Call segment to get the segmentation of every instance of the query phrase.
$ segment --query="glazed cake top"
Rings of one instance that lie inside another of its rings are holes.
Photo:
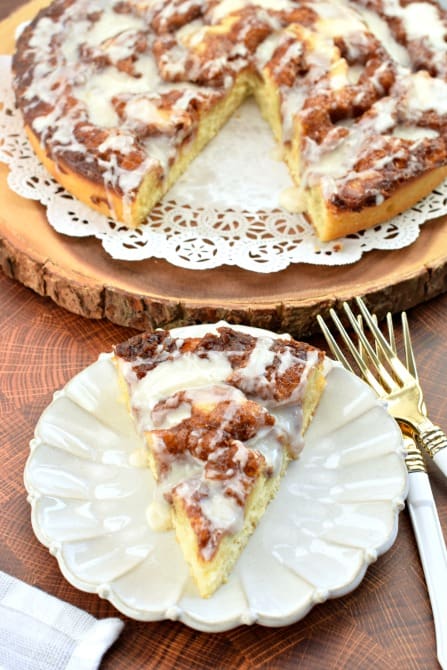
[[[158,483],[157,498],[151,510],[151,524],[166,527],[166,514],[173,499],[180,498],[199,539],[199,547],[205,561],[212,558],[223,536],[242,527],[246,501],[261,477],[277,476],[283,467],[285,458],[297,456],[303,445],[301,404],[309,373],[325,357],[322,351],[287,338],[256,337],[223,326],[201,338],[173,338],[167,330],[138,335],[115,348],[115,355],[120,371],[128,386],[130,406],[141,432],[145,434],[150,449],[152,466]]]
[[[246,86],[257,89],[257,82],[270,82],[278,90],[283,143],[290,144],[298,127],[300,134],[300,165],[295,166],[305,187],[320,184],[326,197],[351,210],[382,202],[398,184],[446,163],[447,83],[447,15],[435,3],[400,0],[122,0],[57,0],[41,12],[20,37],[14,59],[16,96],[26,123],[55,162],[121,195],[128,210],[144,175],[150,170],[163,182],[179,150],[196,134],[200,115],[222,100],[230,91],[237,77],[250,75]]]

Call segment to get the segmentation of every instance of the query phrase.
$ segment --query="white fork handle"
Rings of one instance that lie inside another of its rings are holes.
[[[409,476],[409,490],[407,502],[418,546],[432,608],[435,627],[438,661],[443,669],[447,670],[447,556],[446,547],[431,487],[427,474],[423,472],[411,472]]]
[[[439,451],[433,455],[433,460],[437,466],[447,478],[447,449],[443,449],[442,451]]]

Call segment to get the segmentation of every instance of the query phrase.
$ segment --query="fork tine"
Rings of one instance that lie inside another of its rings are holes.
[[[405,312],[401,312],[401,317],[402,331],[404,339],[405,355],[405,360],[406,368],[415,379],[417,383],[419,383],[419,379],[416,362],[412,346],[409,326],[407,316]],[[393,350],[395,355],[397,356],[397,349],[394,332],[392,315],[389,311],[386,316],[388,329],[388,337],[390,345]]]
[[[394,374],[401,382],[414,380],[413,378],[403,363],[398,358],[390,345],[376,324],[375,324],[371,314],[361,298],[356,298],[356,301],[367,324],[377,343],[382,352],[384,357],[392,368]]]
[[[359,327],[362,331],[365,335],[365,333],[362,314],[358,314],[356,318]],[[383,360],[383,356],[376,342],[375,347],[375,353],[380,360],[382,357],[382,363],[387,362]],[[363,358],[365,356],[365,352],[360,339],[359,340],[358,347],[360,356]],[[378,326],[378,320],[376,314],[371,314],[375,324]]]
[[[353,369],[349,362],[344,355],[342,351],[325,322],[323,318],[319,315],[317,315],[317,319],[318,323],[329,346],[331,352],[337,360],[339,360],[345,368],[355,374]]]
[[[388,342],[395,356],[398,356],[392,315],[390,311],[386,315],[387,328],[388,336]],[[378,357],[383,359],[383,355],[376,341],[376,354]],[[360,327],[363,329],[363,322],[362,315],[360,314],[356,317]],[[378,319],[376,314],[372,314],[373,323],[378,327]]]
[[[358,326],[362,331],[364,334],[363,319],[362,314],[358,314],[356,318],[358,325]],[[359,338],[358,343],[358,348],[359,354],[363,359],[365,355],[365,353],[364,348],[363,348],[361,340]]]
[[[361,356],[336,313],[334,309],[330,309],[330,315],[350,353],[355,361],[362,375],[379,396],[383,391],[383,385],[379,382],[371,371],[369,367]],[[327,340],[331,350],[341,363],[351,371],[355,373],[333,338],[325,324],[324,323],[323,333],[326,337],[329,335]],[[321,325],[322,318],[320,322]]]
[[[399,388],[395,381],[386,369],[381,359],[374,350],[367,339],[363,330],[363,321],[361,327],[359,327],[357,320],[348,304],[343,302],[343,306],[353,329],[357,336],[361,345],[362,352],[365,351],[368,357],[375,367],[379,376],[390,391]],[[364,356],[359,356],[359,360],[365,365],[364,360]],[[362,367],[356,357],[356,361],[364,375]],[[385,356],[385,360],[389,363],[389,359]],[[371,315],[369,319],[373,322]]]
[[[388,342],[396,358],[398,355],[397,347],[393,322],[393,318],[391,312],[386,313],[386,321],[388,337]],[[378,327],[378,320],[376,314],[372,314],[372,318],[376,327]],[[405,313],[402,313],[402,324],[405,318],[408,334],[409,339],[409,335],[408,324]],[[415,371],[415,361],[413,355],[413,366],[409,371],[414,375],[413,371]],[[376,344],[376,353],[380,358],[381,353],[377,343]],[[357,318],[358,322],[361,324],[362,316],[360,313]],[[406,357],[406,365],[408,369],[409,360],[407,355]],[[411,342],[409,346],[409,350],[412,356]]]
[[[363,317],[366,323],[374,336],[376,343],[380,348],[385,356],[389,357],[394,355],[393,349],[389,344],[378,327],[377,322],[367,308],[364,302],[361,298],[356,298],[356,301],[361,311]]]
[[[404,311],[402,314],[402,329],[404,340],[406,363],[407,368],[415,380],[418,385],[419,383],[419,377],[417,369],[416,361],[412,345],[409,326],[407,316]],[[422,397],[421,402],[421,411],[426,414],[426,406],[425,401]]]
[[[392,315],[389,311],[386,316],[387,325],[388,331],[388,339],[391,347],[393,351],[394,355],[397,355],[397,349],[395,337],[393,324]],[[377,322],[376,320],[376,324],[377,326]]]
[[[404,339],[404,343],[406,360],[406,365],[409,371],[413,376],[419,383],[419,378],[414,354],[412,346],[409,326],[407,316],[404,311],[401,316],[402,322],[402,330]]]
[[[361,314],[357,314],[356,318],[359,329],[365,334],[363,318]],[[358,340],[358,347],[359,355],[363,358],[365,357],[366,353],[365,349],[360,338]],[[376,344],[376,350],[375,352],[378,357],[380,353]],[[376,315],[373,315],[373,318],[376,319]]]
[[[397,347],[393,322],[393,318],[391,312],[388,312],[386,316],[388,335],[388,340],[391,348],[392,348],[395,357],[398,357]],[[377,326],[377,320],[376,323]]]

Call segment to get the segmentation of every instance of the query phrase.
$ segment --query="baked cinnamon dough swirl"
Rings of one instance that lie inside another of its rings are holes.
[[[128,407],[147,446],[147,461],[158,484],[149,515],[151,525],[160,531],[172,527],[202,597],[208,597],[228,578],[243,548],[276,492],[289,461],[298,457],[303,447],[303,434],[308,427],[325,385],[323,370],[324,355],[321,351],[288,338],[249,334],[224,326],[217,326],[202,337],[174,337],[170,332],[162,330],[137,336],[115,347],[114,358]]]
[[[13,63],[16,98],[33,148],[52,174],[69,191],[95,209],[135,227],[144,222],[149,212],[248,95],[254,95],[278,142],[297,188],[296,207],[312,221],[321,240],[330,240],[380,223],[414,204],[447,176],[447,14],[432,0],[80,0],[56,0],[36,17],[19,38]]]

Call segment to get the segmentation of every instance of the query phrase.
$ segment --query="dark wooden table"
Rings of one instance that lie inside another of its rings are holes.
[[[392,548],[369,568],[361,585],[350,595],[318,605],[300,623],[279,629],[271,629],[255,625],[213,635],[199,633],[174,622],[142,623],[126,619],[123,633],[103,660],[102,668],[117,670],[144,668],[206,669],[303,668],[310,670],[352,668],[387,670],[392,667],[429,670],[437,667],[433,623],[427,592],[408,513],[404,511],[400,516],[398,537]],[[114,607],[94,595],[82,593],[68,584],[62,576],[55,560],[33,535],[22,475],[35,425],[55,391],[86,366],[95,361],[100,352],[110,350],[112,344],[128,337],[133,332],[103,320],[91,320],[72,314],[0,273],[0,424],[2,463],[0,470],[0,569],[86,610],[97,617],[117,616]],[[445,333],[447,329],[447,294],[412,309],[409,314],[417,360],[431,418],[447,430],[447,370]],[[430,463],[429,470],[443,528],[447,534],[447,482]],[[1,0],[0,19],[20,3]],[[314,343],[323,344],[315,337]]]

